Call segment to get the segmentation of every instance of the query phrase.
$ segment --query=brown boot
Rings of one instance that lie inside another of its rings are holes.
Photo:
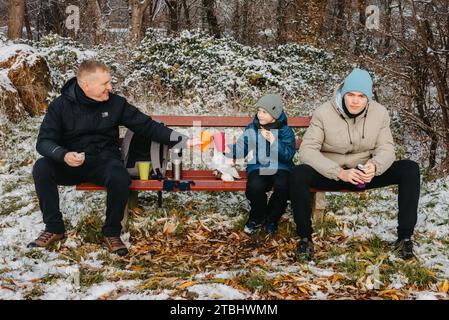
[[[45,231],[41,233],[37,239],[31,242],[26,246],[29,248],[33,248],[42,247],[46,248],[51,244],[62,240],[66,238],[66,236],[64,233],[60,234],[52,233]]]
[[[115,237],[104,237],[103,239],[103,243],[106,248],[111,252],[116,254],[120,256],[126,256],[129,252],[125,245],[119,236]]]

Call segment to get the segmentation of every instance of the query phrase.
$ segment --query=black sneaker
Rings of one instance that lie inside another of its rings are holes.
[[[254,234],[262,225],[262,224],[256,221],[252,220],[248,220],[244,228],[244,232],[248,234]]]
[[[265,232],[272,235],[275,234],[278,228],[278,223],[276,222],[266,222],[264,226]]]
[[[298,241],[296,251],[296,259],[299,261],[311,261],[314,253],[313,242],[307,238],[303,238]]]
[[[397,240],[394,245],[394,249],[399,255],[402,259],[407,260],[408,260],[414,257],[413,248],[413,243],[411,239],[406,238],[406,239]]]

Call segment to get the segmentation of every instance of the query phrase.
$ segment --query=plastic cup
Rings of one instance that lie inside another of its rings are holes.
[[[200,134],[201,145],[200,146],[201,152],[202,152],[206,151],[209,147],[210,141],[211,143],[212,136],[210,132],[208,131],[202,131]]]
[[[214,133],[213,137],[215,148],[218,152],[224,152],[225,148],[225,133],[223,132],[217,132],[215,133]]]
[[[138,164],[138,168],[140,180],[148,180],[149,178],[150,166],[150,162],[148,161],[139,161]]]

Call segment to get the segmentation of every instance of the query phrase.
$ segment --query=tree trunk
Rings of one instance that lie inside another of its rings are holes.
[[[162,6],[161,5],[161,0],[153,0],[149,3],[152,4],[148,6],[148,9],[147,14],[143,14],[142,23],[142,28],[151,27],[155,26],[154,25],[154,21],[155,17],[159,14]]]
[[[234,3],[234,11],[232,21],[232,29],[234,33],[234,38],[238,40],[240,40],[240,0],[235,0]]]
[[[277,32],[277,43],[280,44],[285,44],[286,40],[286,14],[284,9],[285,5],[285,0],[278,0],[277,9],[276,8]]]
[[[389,36],[391,33],[391,20],[392,22],[391,15],[392,12],[391,7],[391,0],[387,0],[385,6],[385,16],[386,14],[385,21],[385,28],[386,34],[384,42],[384,47],[385,51],[384,55],[388,54],[390,50],[391,44],[391,36]]]
[[[250,0],[244,0],[244,2],[242,8],[242,30],[240,38],[243,43],[248,43],[249,35],[249,26],[248,21],[250,10]]]
[[[8,30],[7,37],[12,40],[17,39],[22,37],[22,31],[24,23],[25,7],[25,0],[9,0],[9,9],[8,18],[9,16],[8,25]]]
[[[179,29],[179,25],[178,6],[178,1],[176,0],[165,0],[166,3],[168,8],[169,20],[169,30],[171,34],[175,34],[178,33]]]
[[[364,34],[364,32],[366,21],[366,1],[364,0],[357,0],[358,21],[357,21],[353,27],[354,31],[354,41],[355,39],[354,48],[354,52],[356,55],[360,54],[360,46],[362,41],[366,38],[366,34]]]
[[[344,35],[344,31],[346,30],[346,23],[347,21],[345,17],[346,5],[346,1],[344,0],[337,0],[336,5],[336,10],[337,10],[335,23],[336,23],[335,27],[335,31],[334,33],[335,37],[340,38]]]
[[[95,30],[94,37],[94,43],[97,44],[105,42],[106,38],[106,29],[107,27],[102,15],[100,6],[98,2],[98,0],[89,0],[89,7],[92,12],[93,17],[94,21],[94,26]]]
[[[191,19],[190,18],[190,9],[188,5],[187,7],[187,2],[188,1],[184,0],[182,2],[182,4],[184,15],[186,22],[187,29],[189,29],[189,31],[192,27]]]
[[[24,9],[24,21],[26,29],[27,35],[28,40],[33,40],[33,36],[30,24],[29,16],[27,6],[25,2]]]
[[[221,35],[220,29],[218,23],[217,18],[214,12],[215,0],[203,0],[202,3],[204,9],[205,17],[206,20],[209,26],[210,32],[215,36],[213,37],[219,38]]]
[[[146,0],[142,1],[138,0],[132,0],[130,1],[131,7],[131,33],[132,41],[136,44],[140,42],[142,34],[142,28],[143,16],[145,12],[146,9],[151,2],[151,0]]]

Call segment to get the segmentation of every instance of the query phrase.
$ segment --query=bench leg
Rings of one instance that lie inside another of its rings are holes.
[[[136,191],[131,191],[129,195],[127,204],[126,205],[124,210],[124,214],[123,219],[121,223],[122,224],[122,228],[125,229],[126,224],[129,217],[129,210],[133,209],[133,208],[137,207],[138,203],[138,192]]]
[[[130,209],[136,208],[138,205],[138,191],[133,191],[135,190],[131,191],[130,192],[128,201],[128,205]]]
[[[158,191],[158,208],[162,208],[162,191]]]
[[[128,213],[129,207],[129,199],[126,205],[125,205],[123,218],[121,222],[122,228],[122,230],[126,230],[126,225],[129,215],[129,211]]]
[[[312,214],[314,222],[323,222],[325,215],[325,193],[323,192],[316,192],[318,193],[313,193],[312,202]]]

